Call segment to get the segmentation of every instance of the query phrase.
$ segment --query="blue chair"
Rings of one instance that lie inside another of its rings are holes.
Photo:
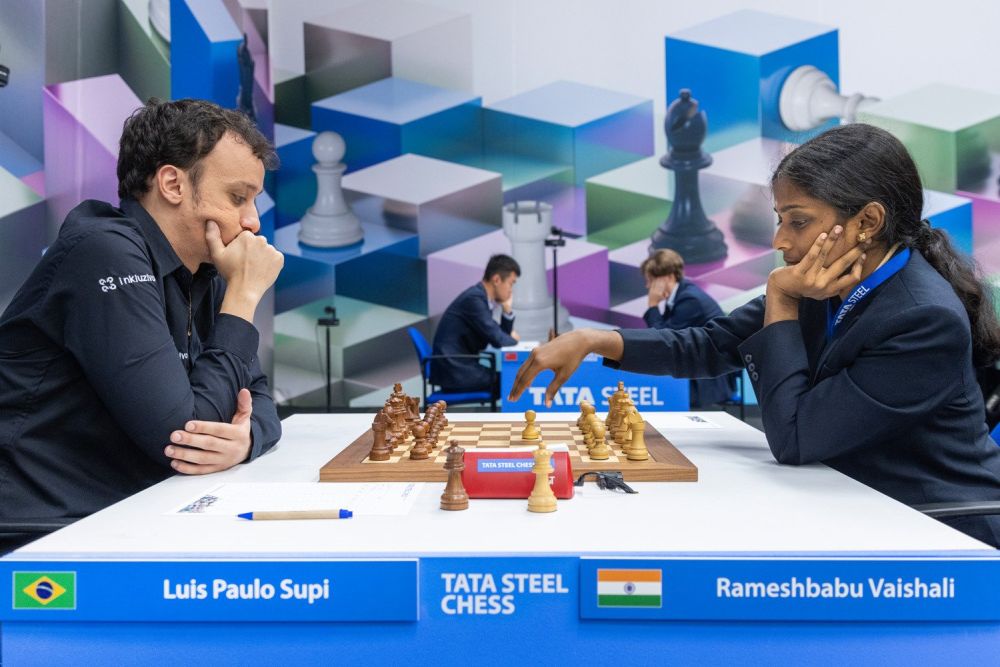
[[[432,348],[421,332],[415,328],[409,327],[408,332],[417,354],[422,379],[423,399],[424,407],[439,400],[444,400],[449,406],[466,403],[490,404],[492,413],[497,411],[497,398],[492,391],[462,392],[453,392],[435,391],[432,385],[430,395],[428,395],[428,386],[430,382],[430,368],[432,359],[443,359],[468,358],[488,361],[491,370],[496,373],[496,356],[489,353],[470,354],[436,355],[432,354]]]

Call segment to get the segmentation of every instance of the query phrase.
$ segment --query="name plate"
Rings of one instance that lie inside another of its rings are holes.
[[[278,561],[0,561],[0,582],[10,590],[1,590],[0,621],[130,621],[138,619],[146,621],[416,621],[418,617],[417,559],[392,560]]]
[[[859,621],[1000,621],[1000,597],[990,592],[1000,589],[1000,559],[995,557],[945,558],[875,558],[835,559],[816,558],[730,559],[580,559],[580,617],[585,619]]]

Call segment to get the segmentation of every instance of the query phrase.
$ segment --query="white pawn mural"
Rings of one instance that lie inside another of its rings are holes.
[[[854,123],[859,110],[880,100],[874,97],[867,97],[859,93],[848,96],[839,94],[835,85],[828,75],[812,65],[803,65],[791,72],[782,86],[779,101],[779,112],[782,121],[787,128],[793,131],[806,131],[814,129],[832,118],[839,118],[846,123]]]
[[[299,240],[302,244],[316,247],[329,248],[349,246],[362,241],[364,235],[360,222],[351,210],[344,197],[340,181],[347,166],[342,161],[346,148],[343,138],[335,132],[325,131],[318,134],[313,143],[313,154],[317,162],[312,168],[317,178],[317,199],[300,221]]]
[[[503,209],[503,229],[512,246],[512,255],[521,267],[521,275],[514,286],[513,307],[516,318],[516,328],[523,341],[546,341],[554,323],[553,300],[546,283],[545,241],[552,231],[552,206],[544,202],[530,201],[520,201],[505,205]],[[568,311],[561,304],[557,304],[558,334],[572,330]]]

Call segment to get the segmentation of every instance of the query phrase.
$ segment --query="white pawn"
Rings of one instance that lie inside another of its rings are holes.
[[[363,231],[360,222],[347,204],[341,185],[341,178],[347,166],[341,162],[347,148],[340,134],[330,131],[325,131],[318,134],[313,143],[313,154],[318,162],[312,168],[317,178],[317,199],[302,218],[299,233],[299,241],[307,245],[326,248],[349,246],[359,242],[363,239]]]
[[[553,472],[551,464],[551,451],[547,449],[544,441],[540,441],[538,447],[533,454],[534,464],[532,471],[535,475],[535,485],[528,498],[528,511],[543,513],[557,511],[557,500],[549,482],[549,474]]]

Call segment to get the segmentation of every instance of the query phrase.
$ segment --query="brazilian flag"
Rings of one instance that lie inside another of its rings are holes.
[[[76,572],[28,572],[14,571],[13,576],[14,593],[13,604],[13,609],[76,609]]]

